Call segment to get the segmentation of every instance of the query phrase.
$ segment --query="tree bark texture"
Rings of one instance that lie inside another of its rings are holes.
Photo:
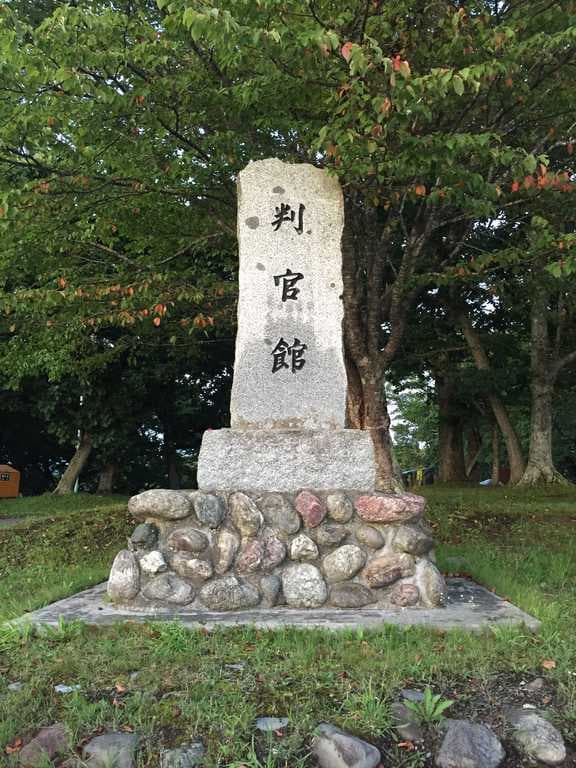
[[[98,484],[96,493],[101,495],[112,494],[113,490],[117,467],[114,463],[110,462],[104,466],[99,475],[98,480]]]
[[[92,439],[88,433],[82,433],[78,447],[68,466],[59,481],[53,493],[57,495],[64,495],[73,492],[75,484],[88,460],[92,450]]]
[[[492,429],[492,460],[491,481],[491,485],[495,487],[499,485],[500,479],[500,434],[498,425],[494,422]]]
[[[466,478],[466,471],[463,438],[463,416],[459,413],[454,380],[449,376],[436,375],[436,386],[439,415],[439,459],[438,480],[443,483],[456,482],[464,482]]]

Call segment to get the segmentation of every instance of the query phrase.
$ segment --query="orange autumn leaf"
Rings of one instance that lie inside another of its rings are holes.
[[[426,187],[425,185],[417,185],[414,190],[416,195],[419,196],[426,196],[427,192]]]
[[[5,747],[5,752],[8,754],[13,754],[18,752],[22,749],[23,743],[23,739],[19,737]]]
[[[345,42],[341,49],[341,53],[346,62],[349,62],[351,55],[351,51],[353,46],[353,42]]]
[[[542,661],[541,666],[542,668],[546,670],[550,670],[555,669],[557,665],[555,660],[547,659]]]

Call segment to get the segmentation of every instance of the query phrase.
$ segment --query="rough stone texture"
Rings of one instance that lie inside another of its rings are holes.
[[[359,525],[355,532],[357,541],[361,544],[372,549],[379,549],[385,545],[385,539],[381,532],[372,526],[364,525]]]
[[[140,562],[140,568],[144,573],[153,575],[164,572],[168,569],[167,564],[161,551],[154,550],[141,557]]]
[[[192,503],[190,497],[185,493],[180,491],[161,489],[149,490],[132,497],[129,501],[128,506],[129,513],[134,517],[139,518],[151,516],[158,518],[169,519],[179,519],[188,516],[192,510]]]
[[[292,535],[297,533],[301,526],[301,518],[288,500],[280,494],[266,494],[258,499],[258,505],[266,522],[270,527],[288,535]]]
[[[133,552],[129,550],[121,550],[114,559],[109,578],[107,589],[109,598],[115,602],[120,602],[134,599],[139,592],[140,584],[140,574],[138,562]]]
[[[404,522],[421,517],[426,503],[424,498],[413,494],[404,493],[402,494],[391,494],[367,495],[358,497],[355,502],[355,507],[361,518],[368,522],[381,522],[385,523]]]
[[[211,578],[213,574],[213,567],[209,561],[190,556],[190,554],[179,552],[172,559],[172,567],[177,574],[186,579],[190,579],[194,581],[205,581]]]
[[[394,702],[391,706],[392,721],[395,729],[400,737],[404,740],[408,740],[413,742],[420,741],[424,738],[424,730],[416,713],[410,709],[402,702]]]
[[[269,536],[264,539],[264,550],[261,565],[263,571],[270,571],[277,567],[286,559],[287,553],[287,549],[285,544],[277,538],[273,536]]]
[[[69,740],[66,728],[63,723],[56,723],[56,724],[40,729],[36,735],[22,748],[19,754],[19,764],[25,768],[34,768],[45,765],[47,760],[51,760],[59,755],[63,754],[69,749]]]
[[[446,586],[445,581],[439,570],[430,562],[426,560],[420,560],[417,565],[415,581],[419,588],[422,604],[426,607],[438,607],[444,605],[446,601]]]
[[[130,548],[138,550],[143,549],[154,549],[158,543],[159,530],[154,524],[146,523],[140,523],[134,530],[129,540],[129,544]]]
[[[495,768],[503,761],[505,754],[503,747],[493,732],[485,725],[472,723],[464,720],[449,720],[446,732],[436,759],[436,764],[441,768],[491,768]]]
[[[363,566],[366,560],[366,556],[362,549],[354,545],[343,545],[325,557],[322,562],[322,567],[327,580],[330,583],[348,580],[354,576]]]
[[[208,538],[203,532],[193,528],[179,528],[174,530],[168,535],[167,542],[167,548],[179,551],[200,552],[206,549],[209,544]]]
[[[332,547],[341,544],[350,532],[346,526],[338,524],[324,523],[314,530],[313,533],[315,540],[320,547]]]
[[[415,570],[415,562],[412,556],[405,554],[391,554],[393,553],[379,556],[370,561],[362,573],[362,577],[370,587],[381,587],[389,585],[401,578],[412,576]]]
[[[213,610],[221,610],[223,611],[254,607],[260,602],[260,596],[258,590],[250,584],[244,584],[239,582],[235,577],[230,575],[220,578],[205,585],[200,592],[200,599],[205,606]]]
[[[269,574],[262,577],[259,584],[262,597],[262,605],[265,607],[274,607],[279,602],[282,585],[281,577]]]
[[[432,548],[434,543],[432,537],[420,528],[413,526],[399,526],[395,529],[391,538],[390,545],[393,550],[400,552],[404,552],[415,555],[424,555]]]
[[[513,738],[518,747],[530,758],[545,764],[554,766],[563,763],[566,758],[566,748],[561,734],[551,723],[541,716],[533,712],[519,709],[514,709],[507,713],[507,719],[513,728]]]
[[[329,599],[329,603],[338,608],[359,608],[377,601],[371,590],[363,585],[356,583],[340,583],[333,586],[330,590]]]
[[[263,518],[262,514],[254,501],[244,493],[237,492],[231,495],[229,501],[229,506],[231,518],[234,525],[243,537],[251,537],[257,535],[263,523]]]
[[[318,607],[326,601],[327,595],[327,589],[323,578],[318,568],[310,564],[299,564],[287,567],[282,573],[282,588],[288,606],[295,608],[309,608]]]
[[[290,558],[293,560],[316,560],[319,556],[319,551],[317,545],[310,537],[305,534],[300,534],[292,540],[290,547]]]
[[[279,731],[288,727],[289,723],[289,719],[287,718],[271,717],[265,716],[257,718],[256,723],[256,729],[262,732],[267,733]]]
[[[354,513],[354,508],[352,503],[345,493],[333,493],[327,495],[326,504],[329,517],[337,522],[344,523],[348,522],[352,517]]]
[[[244,490],[284,492],[295,492],[301,488],[312,488],[318,491],[344,487],[352,491],[370,491],[374,488],[375,470],[373,447],[369,433],[362,430],[309,431],[287,430],[247,430],[221,429],[204,432],[198,464],[198,484],[204,490],[231,491]]]
[[[191,602],[194,598],[195,593],[191,585],[173,573],[167,573],[156,577],[147,584],[142,591],[143,596],[149,600],[169,603],[175,605],[185,605]]]
[[[109,733],[95,737],[83,747],[83,757],[87,762],[88,768],[109,768],[113,766],[117,768],[134,768],[139,739],[136,734],[122,733]]]
[[[223,520],[225,512],[224,507],[220,498],[212,494],[198,493],[194,498],[194,508],[196,515],[200,521],[211,528],[217,528]]]
[[[311,429],[334,429],[344,426],[347,382],[342,349],[342,262],[340,241],[343,224],[343,198],[338,180],[325,171],[306,164],[285,164],[275,158],[250,163],[238,176],[238,230],[240,255],[238,325],[231,409],[232,427],[244,429]],[[307,346],[304,367],[294,372],[289,367],[272,373],[272,352],[281,338],[292,344],[295,337]],[[282,301],[282,280],[277,286],[273,277],[285,274],[288,269],[304,276],[297,284],[297,298]],[[297,220],[272,225],[282,205],[289,205]],[[303,214],[302,231],[297,231],[300,210]]]
[[[232,565],[237,552],[240,546],[240,540],[237,534],[227,529],[221,529],[218,534],[215,547],[215,570],[217,574],[222,575],[228,571]]]
[[[380,763],[381,757],[379,750],[372,745],[329,724],[321,724],[316,730],[317,734],[312,741],[312,752],[315,756],[321,768],[375,768]]]
[[[236,567],[239,573],[250,573],[259,569],[261,565],[264,554],[264,544],[257,539],[253,539],[246,542],[243,546],[236,562]]]
[[[327,512],[324,502],[314,494],[308,491],[303,491],[295,498],[295,505],[298,512],[303,520],[305,527],[310,528],[315,528],[322,522]]]
[[[188,745],[184,745],[178,748],[170,749],[162,749],[160,752],[160,768],[194,768],[201,764],[205,751],[204,745],[200,742]]]
[[[420,590],[416,585],[409,583],[402,583],[394,586],[389,597],[391,604],[400,607],[411,607],[417,605],[420,599]]]

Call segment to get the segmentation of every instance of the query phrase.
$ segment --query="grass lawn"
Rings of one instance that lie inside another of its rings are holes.
[[[206,765],[285,766],[314,765],[307,755],[311,732],[325,719],[363,737],[381,748],[384,766],[432,766],[433,729],[425,749],[410,749],[399,740],[392,726],[389,707],[400,687],[429,687],[455,702],[445,715],[471,717],[490,723],[504,740],[508,755],[505,766],[528,765],[512,749],[503,725],[502,708],[507,704],[543,704],[564,733],[570,754],[566,765],[576,765],[572,751],[576,738],[576,491],[515,492],[504,489],[428,488],[429,518],[437,531],[439,564],[447,572],[468,573],[543,621],[541,633],[498,628],[480,635],[387,627],[380,631],[328,633],[296,630],[273,632],[245,629],[188,632],[175,623],[92,628],[71,624],[40,633],[6,628],[0,631],[0,761],[10,765],[17,756],[3,754],[7,745],[45,725],[61,720],[67,723],[76,746],[103,729],[134,729],[143,736],[140,766],[157,767],[159,749],[200,738],[207,744]],[[0,503],[0,517],[27,515],[29,520],[15,529],[0,530],[0,618],[6,619],[103,579],[131,527],[125,516],[125,500],[82,497],[59,499],[43,498]],[[259,715],[288,716],[291,723],[284,734],[255,735],[254,720]],[[546,681],[540,690],[527,695],[522,684],[540,676]],[[58,695],[53,686],[60,683],[81,686],[77,692]],[[11,682],[23,682],[21,691],[8,691]]]

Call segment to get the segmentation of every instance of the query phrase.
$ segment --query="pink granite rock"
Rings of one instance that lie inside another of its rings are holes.
[[[243,546],[236,563],[236,567],[238,571],[243,573],[254,572],[260,568],[264,554],[264,548],[262,543],[257,538],[249,541]]]
[[[276,537],[269,537],[264,543],[264,554],[262,558],[261,566],[264,571],[272,570],[285,560],[287,553],[286,545]]]
[[[296,508],[303,520],[306,527],[311,528],[317,527],[323,520],[327,512],[325,504],[316,496],[308,491],[303,491],[295,498],[295,504]]]
[[[424,510],[426,502],[424,498],[410,493],[386,494],[363,496],[358,497],[355,502],[355,507],[360,517],[366,521],[388,523],[403,522],[420,517]]]
[[[384,554],[370,561],[362,573],[362,577],[370,587],[381,587],[389,585],[393,583],[399,579],[414,575],[415,569],[415,559],[410,554]]]

